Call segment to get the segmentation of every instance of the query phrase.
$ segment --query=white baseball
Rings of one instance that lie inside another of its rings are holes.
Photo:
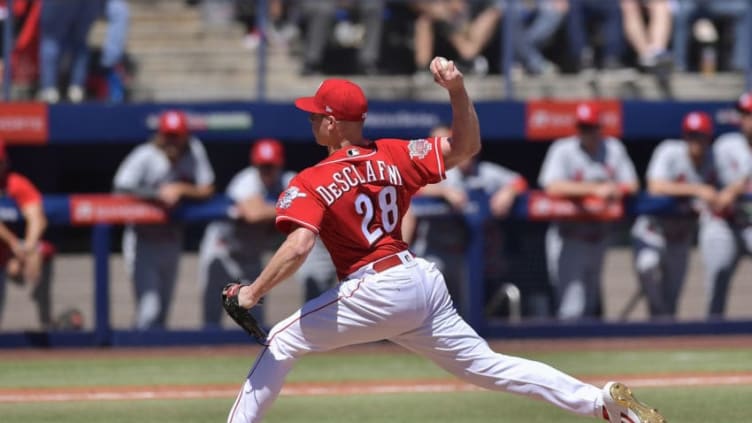
[[[444,71],[448,69],[448,64],[449,64],[448,60],[442,57],[439,57],[437,60],[437,64],[440,70],[444,70]]]

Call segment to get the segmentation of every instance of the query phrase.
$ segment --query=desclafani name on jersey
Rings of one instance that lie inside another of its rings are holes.
[[[367,160],[362,163],[364,175],[355,165],[351,165],[339,171],[332,174],[332,182],[326,185],[320,185],[316,187],[316,191],[328,206],[332,204],[346,192],[362,184],[385,181],[392,185],[399,186],[403,186],[403,180],[397,166],[380,160],[375,161]]]

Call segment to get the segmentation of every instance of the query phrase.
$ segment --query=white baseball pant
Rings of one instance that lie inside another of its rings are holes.
[[[573,413],[593,417],[600,416],[602,404],[600,389],[580,381],[542,363],[496,353],[457,313],[448,294],[443,276],[432,263],[403,252],[399,254],[403,264],[378,273],[369,264],[320,296],[308,302],[298,311],[275,326],[270,333],[268,347],[261,352],[242,387],[228,417],[230,423],[260,422],[280,391],[286,376],[298,359],[309,352],[327,351],[343,346],[387,339],[428,358],[444,369],[465,381],[488,389],[508,392],[544,400]]]

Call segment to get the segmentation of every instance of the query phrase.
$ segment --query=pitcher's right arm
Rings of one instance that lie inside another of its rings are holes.
[[[430,63],[429,68],[438,84],[446,89],[449,93],[452,110],[452,137],[442,139],[441,144],[445,167],[449,169],[478,153],[481,149],[479,122],[474,106],[465,88],[463,74],[458,70],[453,61],[448,61],[444,58],[436,57]]]

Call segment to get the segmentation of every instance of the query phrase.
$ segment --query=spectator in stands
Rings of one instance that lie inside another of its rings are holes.
[[[716,161],[718,195],[713,212],[702,216],[698,242],[705,269],[708,292],[708,318],[722,318],[725,312],[731,280],[740,259],[745,255],[752,255],[752,186],[750,182],[752,178],[752,91],[742,95],[738,100],[736,106],[740,114],[739,131],[726,133],[716,139],[712,152]]]
[[[261,271],[264,254],[274,251],[284,239],[276,230],[274,226],[276,200],[294,176],[294,172],[284,170],[285,157],[282,144],[276,139],[262,139],[255,142],[250,151],[250,165],[235,175],[227,187],[226,194],[233,201],[232,220],[214,221],[207,226],[199,251],[199,281],[203,296],[203,322],[205,327],[219,327],[223,313],[220,301],[217,301],[217,295],[228,282],[243,279],[253,279]],[[263,324],[263,306],[257,306],[250,312]]]
[[[103,13],[108,23],[106,34],[102,48],[100,65],[106,80],[108,97],[109,101],[116,103],[124,102],[125,96],[125,71],[123,65],[130,23],[130,9],[127,0],[105,0]]]
[[[113,187],[116,193],[129,194],[147,201],[152,201],[167,209],[171,209],[184,200],[205,200],[211,197],[214,191],[214,173],[202,143],[190,133],[187,116],[183,111],[169,110],[160,114],[157,134],[149,141],[136,147],[122,162],[114,178]],[[149,224],[132,224],[127,226],[123,235],[123,253],[128,271],[134,283],[137,305],[135,323],[137,329],[165,328],[175,285],[182,245],[183,229],[179,221],[159,225]]]
[[[541,50],[548,45],[564,19],[567,13],[569,5],[567,0],[537,0],[527,8],[523,7],[519,12],[510,9],[510,13],[518,13],[515,23],[519,29],[514,30],[515,55],[530,75],[548,74],[556,71],[556,66],[544,57]],[[527,5],[526,3],[516,2],[515,4]]]
[[[696,233],[697,213],[708,211],[710,207],[715,205],[718,193],[713,183],[717,173],[710,149],[713,133],[712,117],[703,112],[690,112],[683,119],[681,140],[669,139],[662,142],[655,149],[648,165],[646,176],[647,190],[652,195],[676,197],[679,215],[666,216],[642,215],[637,218],[632,228],[635,271],[638,277],[642,292],[647,300],[651,318],[675,318],[677,311],[677,305],[685,278],[689,252]]]
[[[586,69],[595,67],[596,52],[592,43],[587,41],[592,38],[588,34],[591,26],[597,26],[596,30],[600,32],[603,42],[601,54],[602,59],[600,64],[603,69],[617,69],[622,67],[621,57],[623,49],[623,38],[621,17],[619,3],[615,1],[589,0],[569,0],[569,11],[567,25],[568,41],[570,49],[578,70]]]
[[[734,33],[732,59],[729,67],[735,71],[743,71],[749,63],[750,47],[750,34],[752,30],[752,6],[748,0],[725,0],[721,1],[699,0],[679,0],[674,22],[673,45],[676,70],[683,71],[689,71],[691,67],[689,61],[689,44],[691,40],[692,28],[693,23],[700,17],[708,17],[712,19],[730,19],[733,23]]]
[[[659,66],[670,66],[673,61],[668,49],[671,32],[672,11],[669,0],[621,0],[621,7],[625,36],[637,55],[638,64],[645,69],[653,69]],[[644,17],[647,14],[647,23]]]
[[[26,99],[30,98],[39,78],[39,68],[38,64],[39,52],[39,29],[41,10],[41,0],[16,0],[13,4],[14,29],[13,33],[15,41],[11,55],[11,61],[12,81],[17,99]],[[4,1],[0,1],[0,76],[4,73],[4,65],[3,61],[4,55],[4,26],[7,20],[2,18],[3,13],[9,13]]]
[[[58,78],[60,77],[61,65],[69,54],[70,63],[67,94],[68,100],[75,103],[83,101],[85,96],[85,83],[87,78],[89,49],[87,41],[89,32],[100,11],[99,1],[85,0],[43,0],[41,16],[40,67],[40,83],[39,100],[54,104],[59,101]]]
[[[4,302],[5,283],[6,279],[17,284],[30,286],[32,298],[36,304],[41,327],[49,329],[51,324],[51,297],[52,255],[54,251],[52,245],[42,239],[47,226],[47,220],[44,212],[41,194],[31,181],[19,173],[11,171],[11,168],[4,142],[0,139],[0,189],[6,197],[15,201],[19,208],[24,221],[23,237],[17,235],[16,231],[4,223],[0,223],[0,321],[2,317],[2,310]]]
[[[291,41],[299,35],[299,28],[293,23],[297,18],[297,10],[294,4],[294,0],[270,0],[267,2],[268,10],[268,17],[266,23],[266,34],[262,34],[260,29],[257,26],[257,2],[252,0],[235,0],[235,18],[244,25],[246,32],[243,42],[244,46],[251,50],[255,50],[260,44],[264,36],[270,45],[286,49]]]
[[[420,75],[428,67],[428,63],[435,54],[435,36],[445,38],[456,52],[455,62],[464,68],[463,72],[469,72],[481,74],[488,72],[488,62],[482,53],[498,29],[502,12],[503,4],[492,0],[439,0],[435,1],[413,0],[410,5],[417,14],[414,32],[414,53],[415,67]]]
[[[358,47],[358,59],[357,69],[359,73],[372,75],[378,73],[378,64],[381,42],[383,24],[384,0],[320,0],[316,1],[301,1],[298,6],[306,27],[304,52],[303,75],[312,75],[322,72],[322,62],[328,39],[332,33],[333,28],[341,43]],[[361,32],[352,27],[353,20],[352,15],[356,11],[363,24]]]
[[[635,193],[640,187],[634,167],[622,142],[615,138],[603,135],[601,114],[598,103],[584,102],[576,106],[576,133],[572,136],[558,139],[549,147],[539,175],[539,184],[549,196],[572,198],[575,202],[589,198],[601,199],[604,203],[622,201],[623,197]],[[586,317],[598,317],[602,314],[601,299],[601,271],[611,229],[607,222],[582,221],[554,221],[549,227],[546,237],[546,251],[550,277],[558,298],[558,318],[571,319]]]
[[[500,219],[507,218],[516,197],[527,189],[527,183],[523,177],[517,173],[490,161],[480,161],[476,156],[447,171],[446,179],[440,183],[426,186],[420,191],[419,196],[436,197],[444,200],[459,214],[464,213],[473,193],[478,192],[489,199],[488,206],[493,217]],[[462,265],[467,244],[459,241],[463,239],[467,240],[468,234],[461,218],[457,219],[442,217],[435,219],[418,217],[412,247],[417,254],[435,255],[436,262],[444,266],[442,270],[447,276],[447,285],[451,295],[461,312],[466,312],[464,301],[468,298],[465,292],[467,278]],[[486,233],[487,247],[499,244],[494,242],[500,236],[496,222],[489,222]],[[485,248],[487,270],[499,262],[501,252],[497,249]],[[440,125],[431,130],[431,137],[451,137],[451,131],[448,126]],[[498,276],[498,272],[492,272],[494,277]]]

